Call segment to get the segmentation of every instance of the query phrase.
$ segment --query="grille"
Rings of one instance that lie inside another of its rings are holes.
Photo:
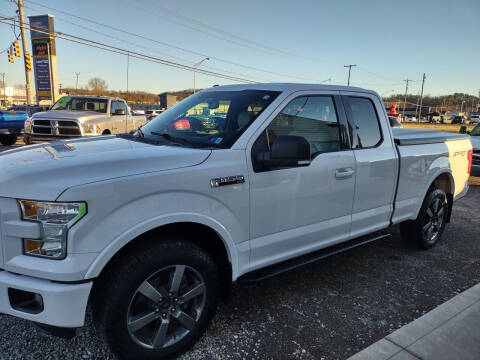
[[[76,121],[60,120],[33,120],[33,134],[59,136],[81,136],[81,130],[78,123]]]

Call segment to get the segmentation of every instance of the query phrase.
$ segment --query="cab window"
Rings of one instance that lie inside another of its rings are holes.
[[[340,130],[336,110],[332,96],[303,96],[293,100],[274,118],[266,130],[269,149],[279,136],[286,135],[300,136],[305,138],[310,145],[310,152],[312,158],[320,153],[337,151],[341,150]]]

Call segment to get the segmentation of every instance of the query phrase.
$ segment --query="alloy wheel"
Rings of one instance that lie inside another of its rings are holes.
[[[425,223],[422,229],[423,235],[425,239],[428,243],[434,243],[438,238],[443,225],[444,220],[445,208],[444,203],[440,198],[435,198],[429,206],[426,211],[426,216]]]
[[[205,282],[201,274],[192,267],[184,265],[173,265],[161,269],[142,282],[133,295],[127,313],[127,327],[129,335],[139,345],[148,349],[162,349],[174,345],[186,337],[193,329],[199,320],[205,308],[206,296],[206,289]]]

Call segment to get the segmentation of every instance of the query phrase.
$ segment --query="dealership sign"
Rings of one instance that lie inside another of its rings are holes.
[[[41,15],[39,16],[30,16],[30,32],[32,44],[33,61],[34,69],[37,100],[50,100],[55,101],[58,90],[56,53],[54,24],[54,17],[51,15]]]

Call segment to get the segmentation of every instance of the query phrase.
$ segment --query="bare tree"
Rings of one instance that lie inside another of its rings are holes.
[[[88,81],[88,87],[93,93],[98,94],[102,94],[106,92],[108,88],[106,81],[100,78],[96,77],[92,78]]]

